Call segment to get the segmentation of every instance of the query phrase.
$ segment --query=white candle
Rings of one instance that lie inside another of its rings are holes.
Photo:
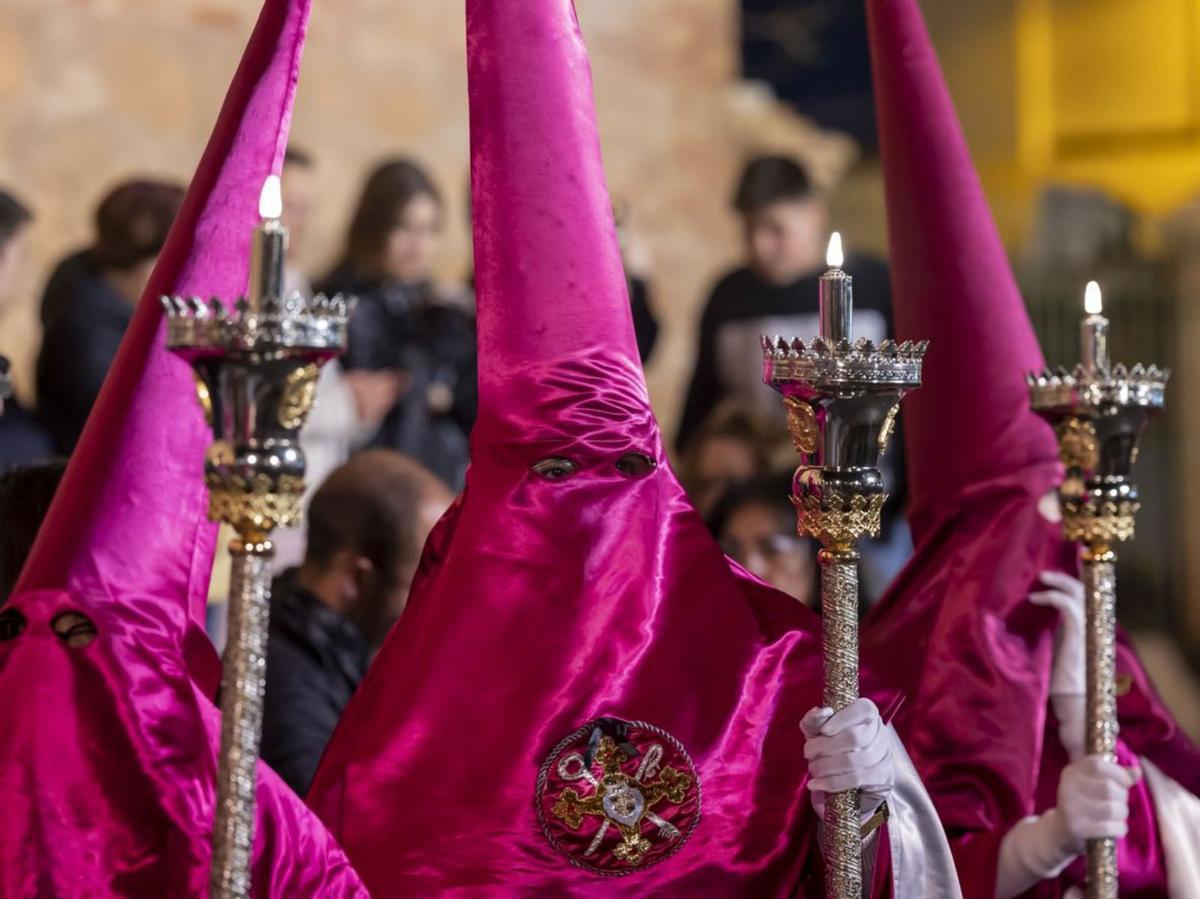
[[[1082,361],[1085,368],[1093,372],[1107,372],[1110,364],[1107,344],[1109,321],[1102,314],[1102,297],[1100,287],[1096,281],[1091,281],[1086,285],[1084,302],[1086,315],[1081,325],[1081,341]]]
[[[853,305],[852,278],[841,269],[844,259],[840,233],[835,231],[831,235],[825,260],[829,268],[820,278],[819,287],[820,336],[828,340],[835,341],[843,339],[852,340],[852,325]]]
[[[259,213],[262,221],[254,233],[252,249],[250,291],[247,299],[252,309],[261,309],[266,298],[282,298],[284,269],[288,232],[280,220],[282,213],[281,179],[276,175],[269,175],[265,181],[260,196]]]

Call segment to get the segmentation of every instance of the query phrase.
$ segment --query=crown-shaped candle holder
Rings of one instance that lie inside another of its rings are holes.
[[[298,436],[313,403],[321,365],[344,350],[348,318],[354,304],[340,296],[307,300],[295,293],[285,298],[270,296],[255,304],[242,297],[230,309],[219,299],[164,297],[168,347],[194,366],[200,403],[215,435],[206,456],[205,477],[210,493],[210,518],[227,522],[250,541],[264,539],[275,527],[293,525],[298,519],[304,488],[305,461]]]
[[[1138,488],[1132,477],[1140,436],[1151,417],[1163,410],[1168,373],[1154,366],[1135,365],[1129,369],[1119,363],[1111,368],[1097,371],[1080,365],[1070,371],[1061,367],[1028,375],[1032,408],[1055,428],[1067,477],[1060,490],[1065,537],[1097,549],[1105,549],[1134,537],[1135,517],[1139,507]]]
[[[794,477],[792,501],[798,510],[799,533],[816,539],[829,549],[845,548],[861,537],[879,535],[881,510],[886,498],[879,462],[893,431],[901,397],[908,391],[920,386],[922,362],[928,343],[881,341],[816,338],[810,341],[763,338],[764,381],[784,396],[793,445],[803,460]]]
[[[230,543],[231,562],[228,635],[222,665],[222,726],[209,895],[215,899],[249,899],[256,815],[257,763],[261,738],[273,548],[270,538],[275,527],[297,523],[304,493],[305,457],[298,437],[315,400],[321,365],[344,350],[352,301],[337,297],[306,300],[297,293],[285,294],[282,287],[287,233],[281,222],[280,180],[271,175],[264,186],[260,209],[262,221],[253,233],[249,294],[228,306],[219,299],[164,297],[168,348],[192,365],[199,402],[214,435],[203,464],[211,518],[231,525],[238,535]]]
[[[879,463],[894,428],[900,400],[906,392],[920,386],[922,363],[927,344],[852,339],[852,280],[841,268],[840,238],[835,234],[830,245],[830,269],[820,279],[820,336],[810,341],[763,337],[764,382],[784,396],[792,442],[802,461],[793,478],[792,502],[797,511],[798,533],[820,541],[821,603],[825,705],[838,711],[858,698],[858,538],[880,533],[882,509],[887,497]],[[825,810],[825,886],[827,899],[862,899],[861,844],[857,790],[830,795]]]
[[[1116,544],[1133,538],[1140,501],[1137,486],[1132,477],[1140,437],[1148,421],[1163,409],[1168,372],[1153,366],[1110,364],[1107,345],[1108,321],[1101,315],[1099,285],[1089,283],[1086,299],[1088,313],[1081,330],[1083,363],[1070,370],[1060,367],[1027,375],[1032,409],[1054,427],[1066,475],[1059,491],[1065,537],[1083,546],[1082,573],[1085,591],[1085,751],[1116,761],[1118,726],[1116,699]],[[1118,872],[1116,840],[1095,838],[1087,843],[1087,896],[1091,899],[1118,899]]]

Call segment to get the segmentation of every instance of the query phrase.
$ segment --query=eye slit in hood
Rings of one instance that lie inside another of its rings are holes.
[[[77,611],[65,611],[55,616],[51,623],[51,627],[54,632],[65,645],[70,648],[82,648],[91,644],[95,639],[98,632],[96,626],[88,617]]]
[[[630,478],[639,478],[647,476],[657,469],[657,463],[652,456],[638,451],[632,451],[624,454],[614,463],[618,472]]]
[[[24,614],[13,608],[0,610],[0,641],[6,641],[15,639],[26,629],[28,622]]]
[[[559,481],[568,479],[580,471],[580,465],[569,458],[557,456],[552,456],[540,460],[532,465],[531,469],[542,478],[551,481]]]

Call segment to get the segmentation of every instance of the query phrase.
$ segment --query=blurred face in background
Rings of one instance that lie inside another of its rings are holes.
[[[810,546],[795,536],[790,515],[768,505],[752,502],[741,505],[731,513],[718,537],[723,551],[749,571],[776,588],[809,606],[815,606],[815,573],[813,556]]]
[[[30,249],[29,227],[20,227],[8,240],[0,244],[0,315],[10,309],[15,302],[25,277]]]
[[[316,176],[312,166],[293,162],[284,164],[281,178],[283,207],[282,222],[288,230],[288,256],[294,258],[301,253],[305,243],[314,205],[316,201]]]
[[[695,448],[688,486],[691,499],[702,516],[707,516],[730,484],[748,479],[759,474],[759,458],[753,446],[733,435],[713,434],[703,438],[701,443]]]
[[[778,201],[746,214],[744,218],[749,263],[759,276],[772,285],[785,286],[820,269],[823,264],[827,238],[828,218],[826,207],[820,198],[811,197],[803,199]]]
[[[430,278],[441,243],[444,219],[442,206],[436,198],[426,193],[419,193],[412,197],[401,213],[399,224],[390,232],[383,250],[382,266],[386,277],[390,280],[406,283],[420,282]]]

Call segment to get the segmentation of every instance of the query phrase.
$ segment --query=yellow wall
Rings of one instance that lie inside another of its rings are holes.
[[[1038,192],[1048,181],[1102,188],[1155,221],[1200,193],[1200,6],[1192,0],[1002,0],[967,4],[944,0],[926,0],[930,27],[1001,229],[1010,244],[1019,243],[1029,225]]]

